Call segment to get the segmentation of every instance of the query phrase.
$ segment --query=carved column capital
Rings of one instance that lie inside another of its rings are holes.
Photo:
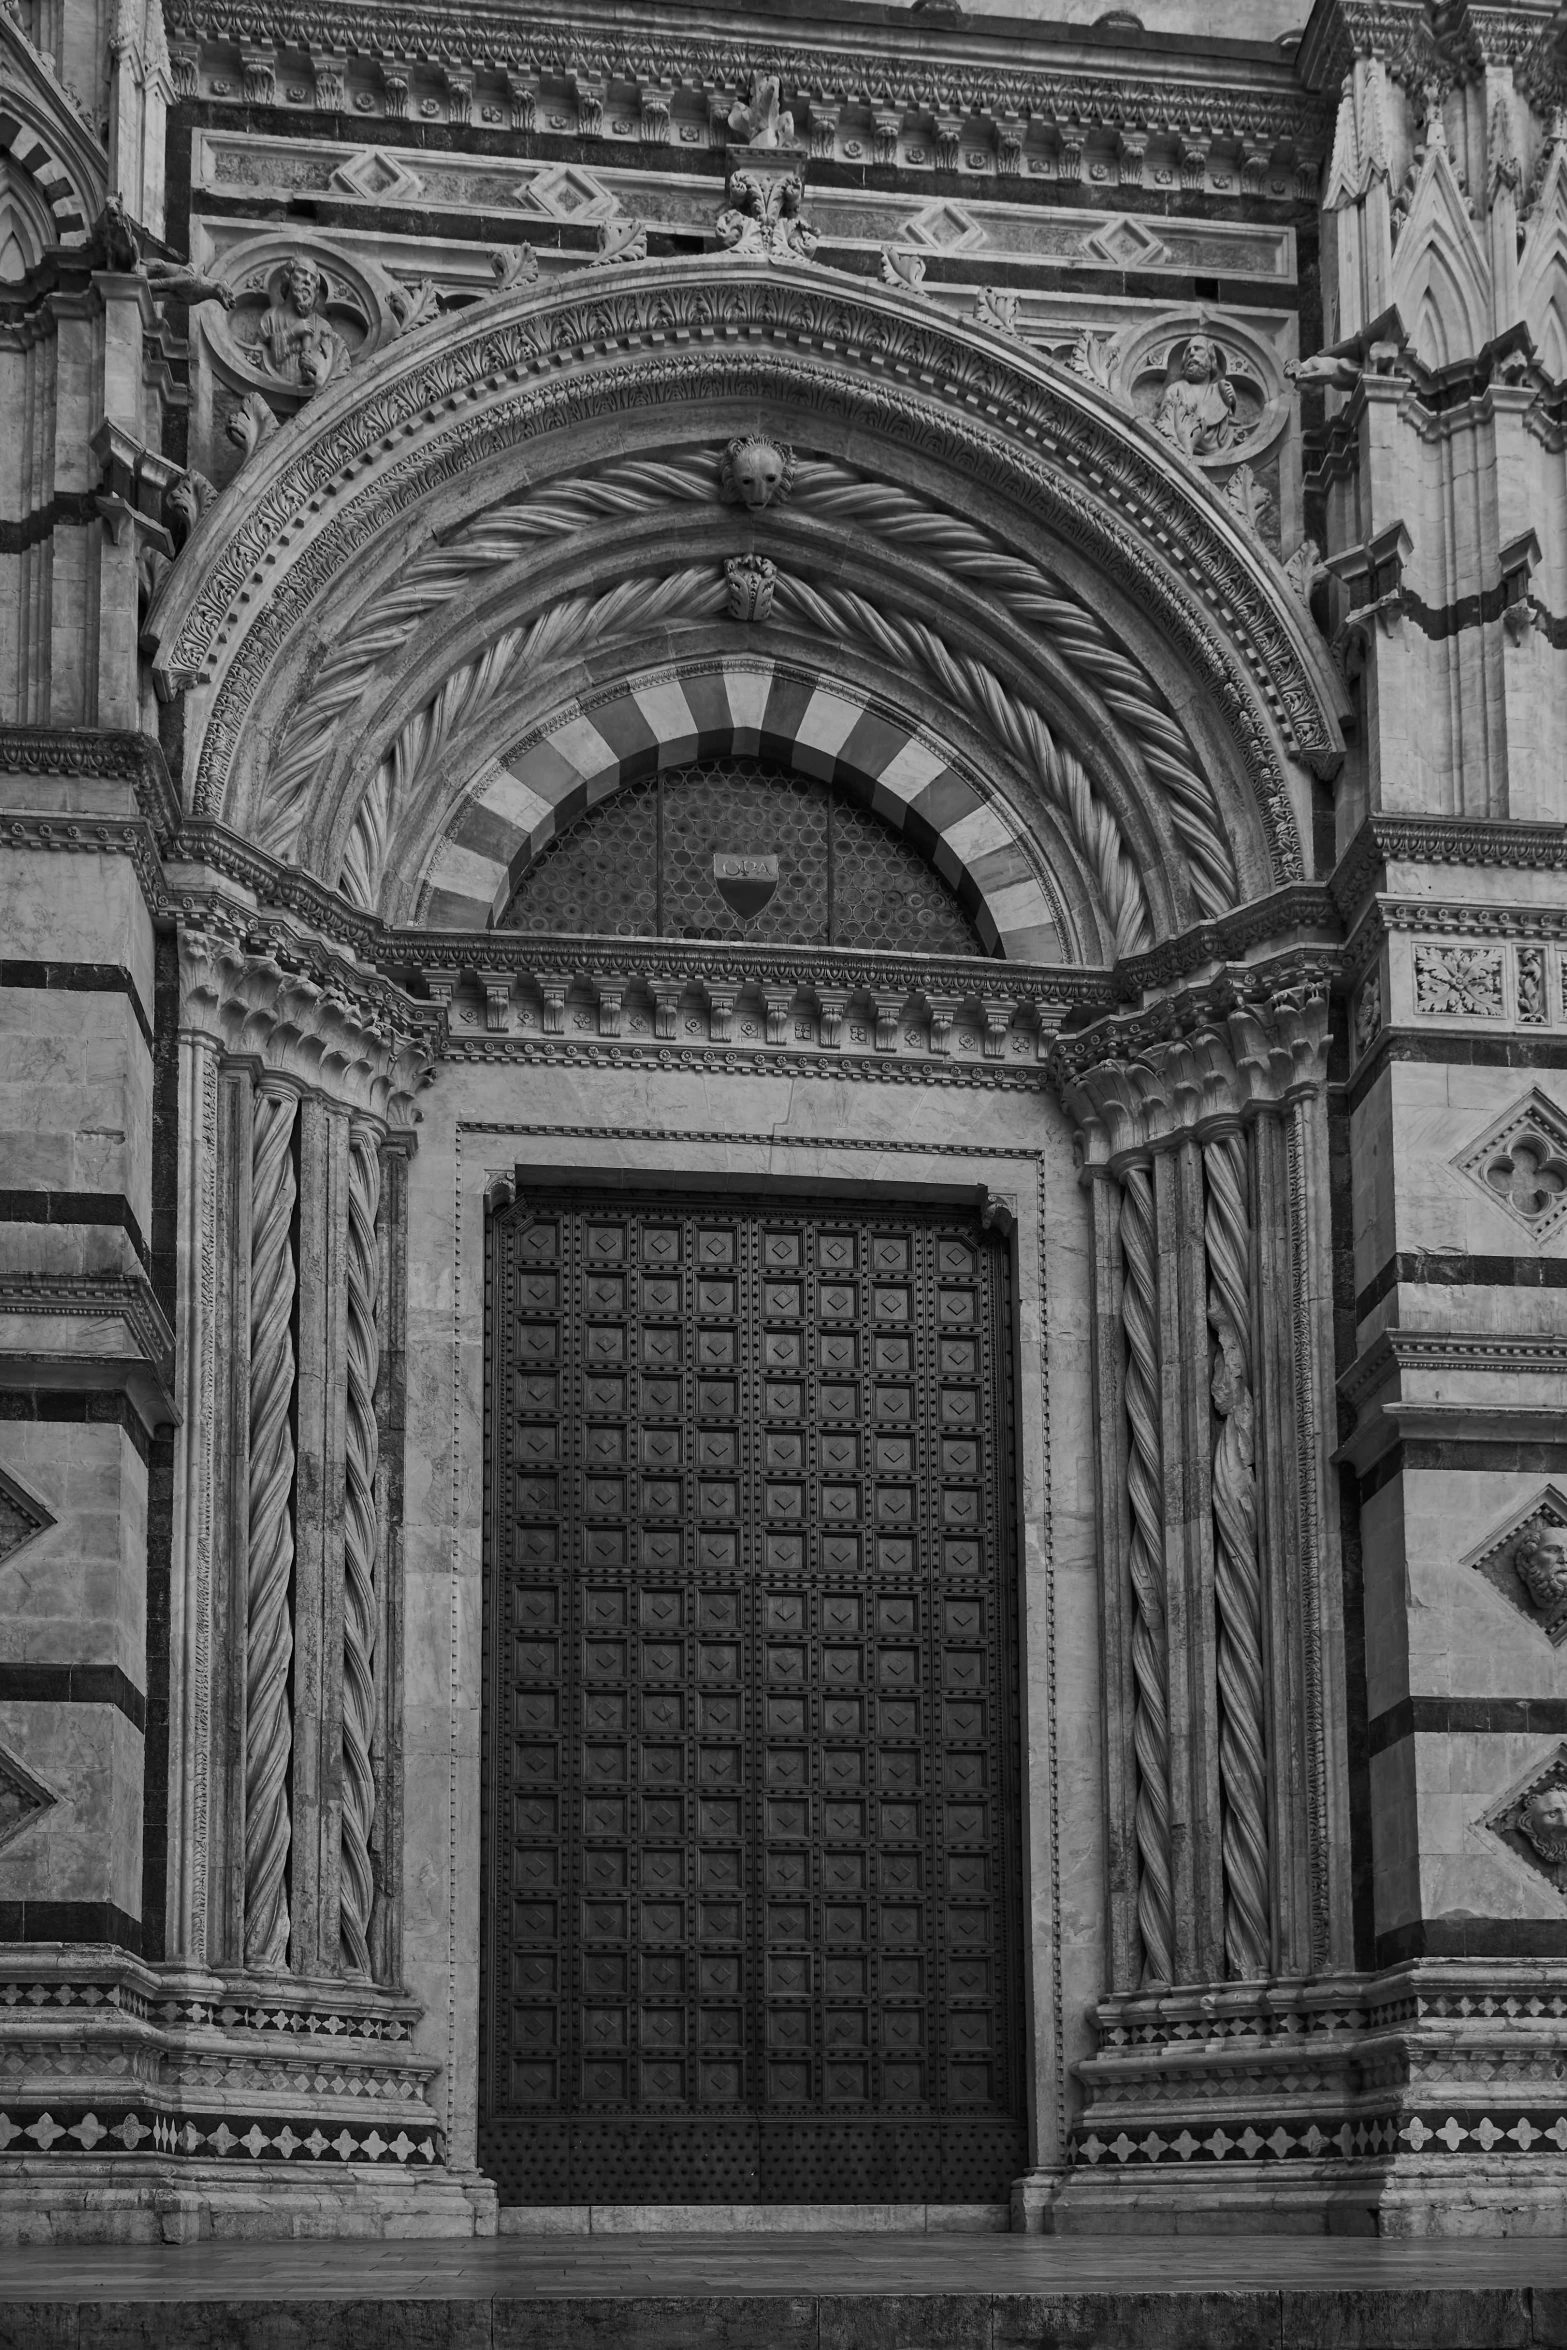
[[[1117,1171],[1192,1134],[1204,1141],[1259,1115],[1275,1114],[1320,1087],[1324,1076],[1328,1007],[1328,969],[1313,962],[1270,992],[1245,996],[1229,983],[1151,1006],[1143,1013],[1106,1020],[1055,1043],[1050,1060],[1051,1079],[1079,1129],[1079,1148],[1084,1172]]]
[[[180,923],[180,1021],[182,1033],[214,1043],[229,1059],[249,1062],[259,1079],[284,1078],[393,1128],[415,1123],[417,1094],[433,1075],[435,1036],[430,1018],[391,984],[358,969],[318,941],[276,925],[251,930],[227,914],[201,908]]]

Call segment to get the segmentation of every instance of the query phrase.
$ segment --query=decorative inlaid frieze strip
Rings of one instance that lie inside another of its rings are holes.
[[[375,1661],[377,1631],[380,1530],[375,1483],[379,1453],[375,1401],[380,1365],[378,1315],[379,1251],[376,1226],[380,1192],[380,1159],[376,1134],[361,1126],[350,1136],[347,1215],[345,1365],[346,1372],[344,1601],[340,1914],[344,1961],[352,1973],[370,1973],[369,1935],[375,1888],[369,1847],[376,1800],[372,1742],[376,1716]]]
[[[1124,1271],[1121,1311],[1126,1350],[1125,1401],[1129,1435],[1127,1475],[1130,1522],[1127,1564],[1136,1608],[1131,1650],[1135,1689],[1134,1740],[1138,1773],[1136,1820],[1139,1865],[1138,1916],[1143,1942],[1145,1983],[1173,1981],[1173,1914],[1170,1857],[1169,1747],[1157,1321],[1157,1291],[1152,1180],[1146,1166],[1130,1166],[1121,1176],[1120,1237]]]
[[[1271,1953],[1261,1575],[1259,1566],[1251,1349],[1251,1235],[1247,1207],[1247,1141],[1242,1133],[1229,1133],[1204,1144],[1207,1315],[1215,1340],[1210,1386],[1216,1418],[1212,1489],[1215,1596],[1218,1621],[1217,1677],[1220,1697],[1219,1763],[1224,1806],[1222,1835],[1226,1958],[1231,1974],[1248,1979],[1268,1973]]]
[[[291,1422],[295,1369],[292,1323],[296,1278],[292,1231],[297,1189],[292,1157],[298,1100],[290,1089],[264,1088],[256,1096],[252,1177],[250,1424],[245,1746],[245,1960],[252,1967],[281,1968],[286,1964],[290,1923],[287,1878],[291,1830],[288,1785],[292,1741],[289,1671],[293,1648],[290,1595],[294,1550],[292,1503],[295,1459]]]
[[[1472,2148],[1487,2156],[1560,2155],[1567,2152],[1567,2113],[1546,2107],[1520,2112],[1515,2107],[1477,2116],[1435,2108],[1423,2116],[1346,2120],[1324,2127],[1317,2121],[1258,2119],[1239,2131],[1217,2127],[1201,2135],[1191,2129],[1121,2131],[1108,2137],[1097,2129],[1075,2132],[1070,2155],[1072,2162],[1114,2169],[1137,2166],[1275,2165],[1290,2161],[1356,2160],[1401,2152],[1455,2154]]]
[[[386,2169],[434,2169],[446,2161],[445,2133],[432,2123],[412,2134],[404,2127],[387,2134],[374,2123],[316,2122],[304,2133],[279,2116],[165,2114],[113,2105],[85,2109],[63,2106],[0,2109],[0,2155],[61,2158],[83,2155],[110,2157],[136,2154],[249,2162],[278,2161],[309,2165],[374,2164]]]

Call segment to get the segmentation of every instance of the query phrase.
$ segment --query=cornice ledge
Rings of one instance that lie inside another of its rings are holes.
[[[1159,70],[1152,72],[1147,52],[1095,38],[1092,27],[1031,24],[1023,37],[981,17],[950,27],[913,20],[889,40],[887,27],[846,21],[825,9],[793,39],[750,29],[737,38],[703,25],[639,22],[632,31],[619,10],[601,0],[585,0],[566,15],[538,6],[402,5],[399,0],[360,0],[333,13],[329,40],[367,56],[506,69],[569,80],[585,68],[600,79],[633,83],[654,79],[732,95],[755,72],[778,77],[787,96],[882,103],[891,91],[905,107],[935,112],[1101,121],[1212,133],[1217,120],[1242,141],[1289,147],[1300,160],[1318,160],[1326,139],[1321,109],[1303,92],[1286,59],[1203,52],[1200,42],[1159,44]],[[290,0],[170,0],[165,13],[170,35],[308,52],[323,46],[323,20]]]
[[[1524,870],[1567,870],[1567,825],[1520,819],[1480,819],[1434,815],[1378,814],[1364,821],[1327,882],[1334,903],[1345,923],[1352,921],[1389,862],[1509,867]]]
[[[1358,57],[1398,63],[1407,60],[1412,67],[1437,53],[1432,24],[1432,0],[1317,0],[1296,52],[1296,69],[1305,88],[1336,100],[1340,82]]]
[[[158,848],[165,849],[180,821],[179,797],[159,744],[150,736],[124,730],[40,728],[0,724],[0,775],[65,777],[128,782]]]
[[[1283,940],[1296,947],[1328,947],[1342,941],[1343,925],[1336,902],[1326,885],[1296,882],[1211,921],[1200,924],[1139,955],[1123,959],[1113,967],[1112,978],[1116,994],[1122,1002],[1134,1001],[1217,964],[1235,963],[1255,948]]]
[[[1339,1394],[1357,1409],[1394,1374],[1412,1369],[1432,1372],[1485,1371],[1513,1374],[1543,1373],[1567,1375],[1567,1335],[1557,1340],[1547,1335],[1466,1334],[1461,1332],[1402,1329],[1381,1332],[1338,1379]]]
[[[122,1274],[7,1274],[0,1278],[0,1316],[37,1315],[121,1319],[151,1372],[164,1390],[172,1391],[174,1334],[145,1273]],[[95,1357],[82,1357],[83,1368],[89,1368]]]

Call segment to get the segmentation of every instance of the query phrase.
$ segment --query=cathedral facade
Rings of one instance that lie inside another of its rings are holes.
[[[927,2228],[1525,2232],[1557,2229],[1567,2170],[1567,461],[1567,39],[1555,0],[1328,0],[1045,12],[671,0],[5,0],[0,61],[0,2239],[471,2233],[615,2223],[753,2224],[784,2207]]]

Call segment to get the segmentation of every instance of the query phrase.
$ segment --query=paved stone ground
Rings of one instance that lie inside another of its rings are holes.
[[[726,2235],[501,2241],[36,2248],[0,2251],[0,2350],[1547,2350],[1567,2350],[1567,2238],[1425,2243],[1314,2239],[775,2238]]]

